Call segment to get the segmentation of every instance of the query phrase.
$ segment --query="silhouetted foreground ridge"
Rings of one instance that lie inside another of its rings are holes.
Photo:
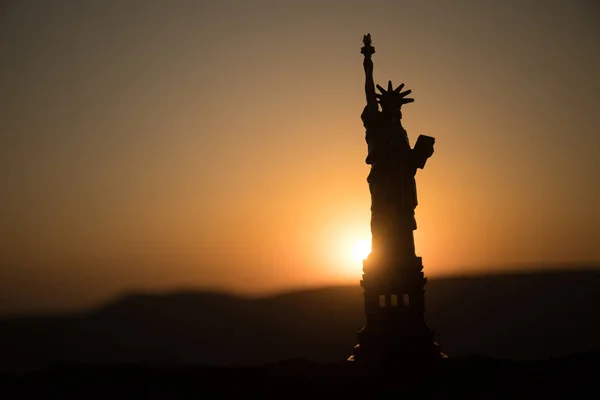
[[[200,366],[131,364],[97,366],[69,365],[21,374],[6,373],[0,377],[0,398],[41,396],[45,398],[106,398],[110,397],[155,398],[183,398],[198,396],[260,395],[264,398],[296,398],[300,396],[327,397],[333,395],[348,398],[372,398],[379,395],[408,394],[422,398],[544,398],[598,398],[600,391],[596,382],[600,354],[589,353],[542,361],[515,362],[481,357],[458,358],[446,360],[439,370],[428,378],[419,379],[411,376],[410,371],[402,371],[386,376],[353,369],[350,363],[319,364],[301,360],[294,360],[257,367],[235,368],[213,368]]]

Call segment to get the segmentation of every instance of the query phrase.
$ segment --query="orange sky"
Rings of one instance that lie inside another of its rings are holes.
[[[600,77],[600,8],[592,1],[333,1],[99,1],[3,2],[0,8],[0,180],[0,312],[65,308],[89,304],[123,291],[206,286],[249,292],[328,283],[358,283],[361,265],[350,258],[352,242],[370,237],[365,134],[360,117],[365,100],[361,49],[363,33],[371,32],[374,46],[375,81],[381,84],[405,82],[416,102],[405,106],[403,122],[413,144],[420,133],[436,137],[436,153],[417,177],[418,195],[416,246],[428,276],[485,272],[529,263],[600,262],[600,179]]]

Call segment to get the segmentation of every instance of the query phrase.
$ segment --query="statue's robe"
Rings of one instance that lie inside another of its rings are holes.
[[[366,131],[366,140],[368,148],[367,164],[371,165],[371,170],[367,179],[371,194],[371,229],[373,240],[372,246],[373,252],[378,252],[382,255],[400,254],[414,257],[414,241],[412,231],[416,229],[416,222],[414,216],[414,210],[418,203],[417,198],[415,179],[416,168],[407,134],[399,121],[395,122],[377,109],[367,106],[361,115]]]

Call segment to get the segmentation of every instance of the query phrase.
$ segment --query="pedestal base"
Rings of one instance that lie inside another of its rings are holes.
[[[440,345],[431,339],[431,335],[427,334],[419,335],[381,335],[369,334],[365,326],[358,334],[359,343],[355,346],[353,354],[347,360],[347,361],[377,369],[381,368],[386,369],[411,369],[425,372],[438,366],[441,360],[448,358],[440,349]]]

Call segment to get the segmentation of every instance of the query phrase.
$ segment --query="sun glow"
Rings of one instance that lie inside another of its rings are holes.
[[[329,213],[329,221],[325,219],[322,223],[324,227],[320,237],[315,237],[315,241],[320,248],[320,260],[327,265],[326,269],[338,280],[346,280],[351,279],[353,283],[363,272],[363,260],[367,258],[371,251],[371,236],[368,213],[361,213],[357,210],[344,210],[336,213]],[[363,207],[368,208],[368,204]]]
[[[359,240],[354,243],[351,250],[352,258],[356,261],[360,262],[367,258],[371,251],[371,244],[369,240]]]

